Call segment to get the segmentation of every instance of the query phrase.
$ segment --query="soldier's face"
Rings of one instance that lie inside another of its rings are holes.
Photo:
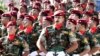
[[[22,24],[22,19],[20,18],[18,19],[17,20],[17,25],[18,25]]]
[[[10,34],[15,34],[17,29],[16,30],[15,26],[10,26],[7,28],[7,32]]]
[[[33,9],[32,11],[32,15],[39,13],[38,12],[38,10],[37,9]]]
[[[71,14],[69,17],[70,20],[70,18],[73,19],[79,19],[75,14]]]
[[[28,26],[30,21],[28,19],[24,19],[22,24],[23,24],[24,27],[27,27]]]
[[[39,15],[38,18],[39,25],[43,25],[42,24],[43,19],[42,16]]]
[[[44,19],[43,20],[42,26],[45,27],[49,26],[50,24],[50,22]]]
[[[91,20],[89,25],[91,26],[88,27],[91,27],[96,23],[92,20]]]
[[[78,23],[76,28],[77,30],[81,30],[82,29],[82,25]]]
[[[2,17],[1,20],[2,25],[3,24],[7,23],[8,19],[7,17]]]
[[[14,21],[15,23],[16,19],[16,18],[12,16],[11,19],[11,21]]]
[[[68,19],[66,27],[69,29],[71,29],[75,27],[75,26],[72,22],[71,23]]]
[[[54,23],[59,24],[60,23],[64,23],[64,17],[62,16],[54,16]]]
[[[26,12],[26,8],[22,7],[19,8],[21,9],[19,9],[21,13]]]

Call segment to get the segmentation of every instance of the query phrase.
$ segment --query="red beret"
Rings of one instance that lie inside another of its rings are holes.
[[[91,2],[89,3],[87,4],[94,7],[95,5],[95,4]]]
[[[3,10],[0,10],[0,14],[3,14],[4,13]]]
[[[58,10],[54,12],[54,16],[64,16],[65,14],[66,13],[62,10]]]
[[[81,4],[83,3],[79,4],[76,6],[84,8],[83,4]]]
[[[36,6],[32,7],[32,8],[37,10],[40,11],[40,8]]]
[[[59,3],[62,1],[60,0],[54,0]]]
[[[17,7],[13,7],[12,10],[18,12],[18,8]]]
[[[71,22],[76,25],[77,25],[77,21],[74,19],[69,19],[68,18],[69,22]]]
[[[84,25],[87,27],[87,20],[80,19],[78,22],[79,24]]]
[[[78,10],[72,10],[71,13],[74,14],[81,14],[83,13]]]
[[[67,4],[63,3],[60,3],[60,6],[65,6]]]
[[[92,17],[92,20],[96,22],[98,26],[99,22],[99,19],[95,17]]]
[[[19,5],[27,9],[27,5],[25,3],[21,3],[23,4]]]
[[[26,15],[25,18],[26,19],[30,20],[28,21],[34,22],[34,18],[32,16],[28,15]]]
[[[13,4],[12,2],[7,5],[10,7],[14,6],[14,2]]]
[[[16,23],[11,21],[7,23],[7,28],[10,26],[16,26]]]
[[[32,7],[34,9],[38,9],[36,10],[40,11],[41,5],[39,2],[35,2]]]
[[[53,22],[53,18],[51,16],[47,16],[43,18],[48,21]]]
[[[46,3],[50,4],[50,1],[48,0],[46,0],[42,3]]]
[[[19,19],[24,19],[25,15],[21,15],[23,14],[19,15]]]
[[[46,14],[50,13],[50,10],[46,9],[47,10],[43,10],[43,13],[48,13]]]
[[[73,2],[81,3],[80,2],[80,0],[73,0]]]
[[[9,13],[5,13],[0,16],[4,17],[8,17],[11,18],[11,15]]]
[[[41,3],[40,2],[36,2],[32,5],[35,6],[41,7]]]
[[[17,17],[17,12],[15,11],[13,11],[9,14],[11,14],[11,16]]]
[[[94,14],[88,11],[86,11],[83,13],[89,16],[92,16]]]
[[[48,15],[50,12],[50,10],[46,10],[48,9],[41,11],[40,14],[42,16],[48,16]]]

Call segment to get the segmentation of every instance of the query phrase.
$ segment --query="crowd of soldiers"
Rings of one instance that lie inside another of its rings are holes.
[[[7,11],[1,10],[0,11],[0,56],[100,56],[99,53],[95,54],[95,52],[100,51],[100,26],[99,21],[100,17],[100,13],[99,11],[95,11],[95,6],[96,6],[94,2],[90,0],[72,0],[74,1],[66,0],[30,0],[30,5],[26,5],[28,4],[24,1],[26,0],[21,0],[20,3],[20,5],[18,7],[12,2],[9,3],[7,9],[8,9]]]

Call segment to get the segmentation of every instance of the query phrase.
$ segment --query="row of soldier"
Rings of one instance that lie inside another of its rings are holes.
[[[95,52],[100,50],[100,45],[99,41],[100,31],[99,21],[100,13],[95,11],[93,8],[97,5],[93,4],[95,3],[89,2],[86,3],[87,0],[84,3],[80,4],[80,0],[73,0],[73,2],[61,3],[60,4],[61,0],[57,0],[53,1],[56,3],[53,5],[52,6],[49,0],[46,0],[42,2],[42,0],[32,0],[31,3],[33,4],[28,7],[25,2],[26,1],[22,1],[19,9],[16,7],[15,7],[13,3],[10,3],[8,8],[9,10],[9,12],[5,12],[1,10],[0,11],[0,26],[1,24],[0,31],[0,54],[4,56],[83,56],[87,54],[88,55],[94,55]]]

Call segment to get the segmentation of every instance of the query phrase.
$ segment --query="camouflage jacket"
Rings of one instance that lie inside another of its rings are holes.
[[[66,48],[69,48],[71,40],[71,39],[74,37],[70,36],[70,30],[65,28],[64,27],[59,30],[55,29],[51,26],[46,28],[47,31],[45,36],[46,38],[46,43],[45,48],[49,51],[65,51]]]
[[[22,44],[14,45],[16,44],[12,44],[17,41],[20,42],[20,41],[16,36],[16,39],[12,42],[13,41],[9,41],[9,38],[8,40],[7,36],[3,37],[0,39],[2,42],[2,46],[3,44],[5,54],[3,55],[7,56],[6,55],[18,56],[22,56],[22,51],[20,51],[24,48],[20,45]]]

